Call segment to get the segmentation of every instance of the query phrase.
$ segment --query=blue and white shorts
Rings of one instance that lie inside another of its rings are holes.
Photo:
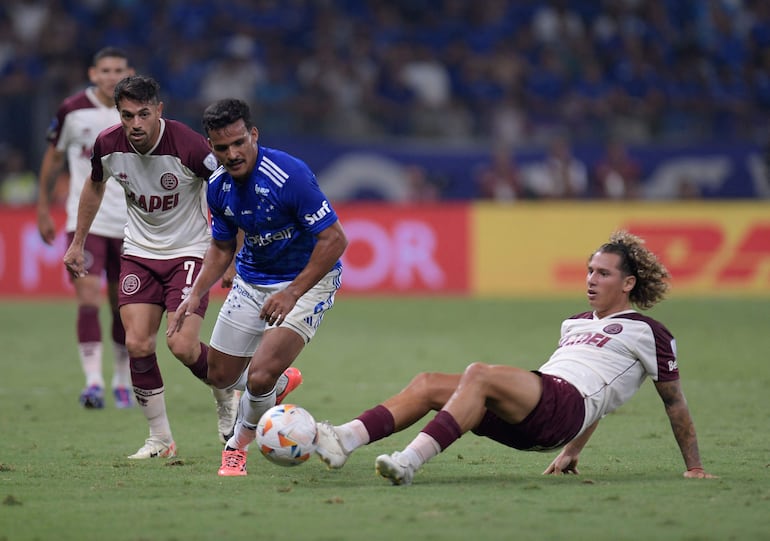
[[[274,293],[286,288],[289,282],[263,285],[249,284],[243,281],[240,276],[235,276],[231,289],[219,313],[211,336],[210,345],[219,351],[233,356],[250,357],[255,353],[265,331],[276,327],[259,318],[259,314],[266,299]],[[298,300],[294,307],[281,324],[281,328],[288,328],[298,333],[306,344],[312,339],[326,312],[333,307],[335,295],[341,284],[341,269],[333,269]]]

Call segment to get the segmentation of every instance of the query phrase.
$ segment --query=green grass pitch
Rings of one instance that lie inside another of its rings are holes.
[[[129,461],[124,457],[139,448],[148,431],[139,409],[116,410],[110,399],[104,411],[85,411],[76,403],[83,381],[76,355],[73,301],[0,303],[0,541],[47,540],[171,541],[218,540],[515,540],[765,540],[770,538],[770,302],[760,299],[685,300],[673,298],[649,313],[664,322],[677,338],[683,386],[697,427],[704,466],[720,479],[683,480],[684,467],[661,403],[649,381],[627,405],[605,419],[580,458],[581,476],[548,477],[540,475],[556,453],[520,453],[468,434],[420,471],[411,487],[394,487],[374,475],[374,457],[403,447],[423,424],[359,450],[341,471],[328,471],[318,459],[291,469],[275,466],[251,450],[248,478],[217,477],[221,448],[216,438],[216,419],[212,395],[170,356],[160,335],[158,353],[166,385],[168,411],[180,455],[174,460]],[[561,319],[586,308],[583,300],[507,300],[358,298],[341,295],[315,338],[297,361],[306,381],[290,398],[320,418],[342,423],[401,389],[419,370],[459,371],[475,360],[537,368],[554,349]],[[212,303],[202,337],[207,341],[219,303]],[[111,376],[111,352],[107,345],[107,377]]]

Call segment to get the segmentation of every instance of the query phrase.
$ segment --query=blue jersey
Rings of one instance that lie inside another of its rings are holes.
[[[255,169],[246,183],[238,184],[221,165],[211,176],[208,184],[207,197],[212,216],[212,237],[217,240],[226,241],[235,239],[239,228],[244,231],[244,244],[236,259],[236,270],[244,281],[254,284],[270,284],[292,280],[305,268],[316,243],[315,235],[334,224],[338,217],[320,188],[314,175],[305,163],[284,152],[259,146]],[[342,264],[337,261],[334,268]]]

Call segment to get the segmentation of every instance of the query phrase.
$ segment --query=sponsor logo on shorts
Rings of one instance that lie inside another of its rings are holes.
[[[160,178],[160,183],[161,187],[168,191],[174,190],[178,187],[179,181],[176,175],[169,172],[165,172]]]
[[[132,295],[138,291],[141,285],[141,282],[138,276],[134,274],[129,274],[124,277],[121,284],[121,289],[124,295]]]

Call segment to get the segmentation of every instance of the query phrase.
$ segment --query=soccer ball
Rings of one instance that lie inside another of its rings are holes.
[[[283,466],[295,466],[306,462],[316,449],[317,437],[316,422],[310,413],[303,408],[292,404],[281,404],[271,408],[263,414],[257,426],[256,433],[256,440],[262,454],[273,463]]]

